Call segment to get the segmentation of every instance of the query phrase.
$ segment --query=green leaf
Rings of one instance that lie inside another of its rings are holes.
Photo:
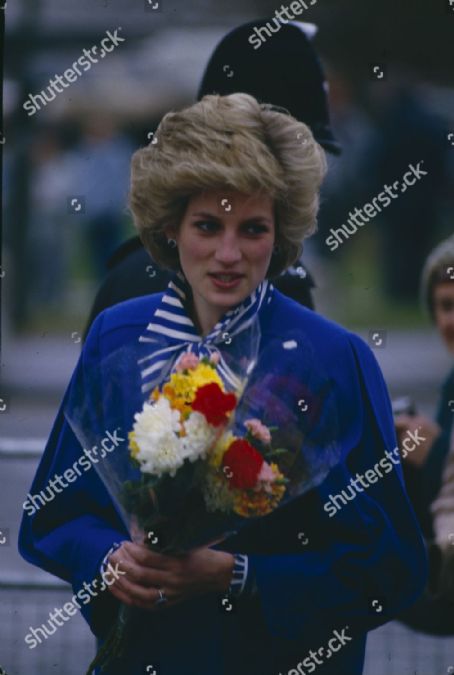
[[[266,453],[266,457],[267,456],[281,455],[289,452],[289,450],[285,448],[277,448]]]

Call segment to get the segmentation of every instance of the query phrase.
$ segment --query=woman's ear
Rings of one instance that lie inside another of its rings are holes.
[[[164,234],[167,240],[171,239],[176,240],[176,233],[177,235],[176,229],[171,226],[168,226],[164,228]]]

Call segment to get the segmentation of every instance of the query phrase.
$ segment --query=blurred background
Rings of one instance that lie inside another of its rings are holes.
[[[149,142],[163,113],[194,102],[205,66],[217,43],[230,30],[241,23],[271,17],[280,5],[268,0],[231,0],[223,5],[199,0],[16,0],[3,10],[5,17],[3,92],[3,230],[0,274],[2,338],[0,397],[0,533],[0,664],[9,675],[60,673],[66,675],[82,673],[92,654],[95,640],[79,615],[33,653],[23,642],[29,627],[43,623],[53,607],[62,605],[71,594],[68,586],[24,562],[17,553],[17,534],[24,501],[60,401],[79,354],[89,313],[113,252],[135,233],[126,205],[131,153]],[[344,150],[340,157],[329,156],[329,174],[323,189],[318,233],[306,243],[303,259],[315,280],[315,310],[360,333],[375,350],[393,398],[410,395],[421,412],[433,416],[439,387],[451,362],[421,306],[418,288],[422,264],[432,247],[454,231],[454,1],[386,0],[319,0],[298,17],[319,27],[313,40],[328,77],[332,127]],[[394,622],[370,634],[365,675],[434,675],[454,671],[454,638],[424,636]],[[421,160],[428,175],[332,252],[325,242],[331,231],[347,223],[349,212],[369,201]],[[30,115],[24,105],[110,31],[125,40],[73,83]],[[234,78],[236,73],[225,63],[224,76]],[[378,330],[382,338],[380,345],[370,339]]]

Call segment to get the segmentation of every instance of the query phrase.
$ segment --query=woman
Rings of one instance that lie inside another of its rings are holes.
[[[87,472],[36,514],[23,516],[19,545],[24,558],[71,582],[75,592],[98,575],[103,561],[124,571],[106,593],[80,608],[95,634],[103,640],[111,625],[120,601],[144,613],[128,658],[118,671],[134,675],[155,670],[160,675],[271,674],[313,672],[358,675],[362,672],[367,631],[388,620],[417,597],[425,584],[426,562],[421,538],[404,490],[400,466],[385,457],[396,445],[388,393],[376,361],[363,340],[286,297],[269,282],[301,255],[303,238],[315,230],[319,188],[326,166],[323,152],[306,125],[244,93],[227,96],[208,96],[181,112],[166,114],[157,131],[157,142],[135,153],[132,163],[131,207],[142,241],[154,260],[178,273],[166,292],[129,300],[100,313],[92,326],[75,372],[98,368],[101,360],[129,341],[160,337],[182,351],[208,341],[216,332],[257,315],[261,330],[260,349],[297,327],[305,335],[307,349],[296,351],[295,358],[326,372],[338,419],[337,443],[345,457],[314,490],[217,545],[200,548],[182,557],[162,556],[132,542],[95,472]],[[77,461],[82,449],[63,415],[67,391],[30,492],[41,491],[51,476]],[[358,485],[359,476],[387,461],[390,469],[366,489]],[[142,372],[144,387],[150,386],[151,368]],[[225,602],[227,591],[234,604]]]
[[[404,459],[410,479],[416,484],[414,492],[411,496],[424,533],[429,539],[432,535],[432,521],[429,508],[440,488],[443,469],[449,449],[449,441],[453,425],[454,367],[448,375],[441,389],[435,421],[423,415],[399,415],[395,421],[397,431],[402,434],[419,429],[421,435],[425,440],[419,444],[415,451],[407,454]],[[422,299],[429,314],[449,352],[454,354],[454,316],[453,312],[454,302],[454,235],[435,248],[427,259],[423,270],[421,283]]]
[[[429,585],[416,604],[400,617],[409,625],[423,631],[436,634],[453,634],[452,609],[452,600],[454,584],[453,544],[454,540],[454,502],[453,498],[454,482],[454,367],[449,373],[441,389],[435,422],[423,415],[401,415],[395,419],[399,435],[418,430],[420,436],[424,439],[412,453],[404,453],[404,470],[409,494],[423,532],[429,544],[430,574]],[[450,353],[454,355],[454,235],[439,244],[429,255],[423,269],[421,287],[423,302],[445,345]]]
[[[325,150],[333,155],[340,155],[341,147],[331,131],[326,78],[311,39],[307,33],[307,25],[301,23],[283,24],[279,32],[257,50],[251,49],[249,38],[254,29],[260,30],[267,25],[266,19],[242,24],[227,33],[217,45],[208,62],[197,93],[197,101],[207,94],[217,93],[223,95],[239,92],[249,93],[259,100],[285,107],[294,117],[310,126],[317,141]],[[125,242],[112,256],[107,265],[109,270],[95,299],[84,333],[84,339],[95,317],[104,309],[121,301],[134,297],[163,291],[173,276],[171,272],[160,268],[154,260],[151,266],[150,257],[138,236]],[[314,309],[312,289],[315,285],[313,279],[299,259],[274,280],[274,286],[307,307]],[[286,72],[286,78],[282,79],[282,72]],[[298,69],[292,66],[298,61]],[[226,63],[230,68],[226,75]]]
[[[403,453],[405,479],[409,495],[428,545],[429,557],[429,584],[417,602],[399,617],[405,623],[418,630],[437,635],[453,635],[452,614],[452,598],[454,574],[453,557],[453,539],[450,535],[454,533],[453,478],[454,369],[449,372],[441,389],[435,421],[421,415],[399,415],[396,419],[396,429],[400,435],[417,431],[422,440],[413,451]],[[421,299],[448,350],[454,354],[454,235],[437,245],[429,255],[424,266],[421,279]]]

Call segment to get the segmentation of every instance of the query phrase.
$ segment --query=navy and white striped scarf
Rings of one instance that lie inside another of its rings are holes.
[[[138,361],[141,373],[143,393],[150,391],[162,381],[162,371],[171,358],[173,364],[177,357],[185,351],[192,352],[199,356],[207,356],[216,351],[215,343],[226,342],[225,335],[230,339],[247,329],[257,317],[260,308],[271,301],[274,289],[274,285],[265,278],[246,299],[224,314],[208,335],[201,337],[187,311],[187,297],[192,291],[183,273],[179,270],[170,282],[143,335],[139,336],[139,342],[155,344],[165,339],[167,346],[151,353]],[[238,379],[225,362],[221,355],[218,369],[222,377],[235,388],[238,386]]]

